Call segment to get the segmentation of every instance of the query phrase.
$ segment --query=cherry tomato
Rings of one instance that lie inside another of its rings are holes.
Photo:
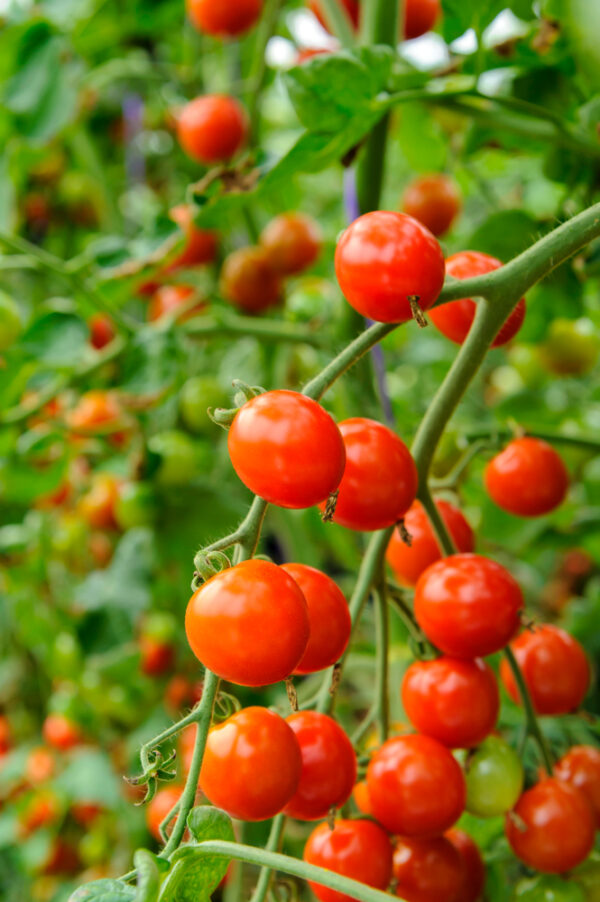
[[[244,312],[251,314],[256,314],[281,303],[283,296],[283,290],[280,276],[276,271],[266,250],[259,247],[243,247],[228,255],[223,264],[220,276],[220,287],[223,297]]]
[[[307,604],[310,630],[309,640],[302,658],[294,670],[295,674],[306,674],[316,672],[336,663],[345,651],[349,640],[352,626],[347,602],[342,592],[332,579],[317,569],[303,564],[282,564],[283,569],[292,577],[301,589]]]
[[[181,111],[177,120],[177,132],[180,145],[187,155],[198,162],[208,165],[227,161],[241,150],[246,140],[249,126],[247,114],[244,108],[235,98],[225,95],[205,95],[188,102]]]
[[[140,482],[127,482],[118,487],[118,496],[115,503],[114,512],[115,519],[120,529],[125,530],[151,524],[155,518],[156,512],[156,500],[152,487],[146,483]]]
[[[52,713],[47,715],[42,728],[42,733],[45,741],[51,746],[62,751],[68,750],[81,743],[82,739],[82,735],[79,726],[65,715],[58,713]]]
[[[447,232],[460,212],[461,202],[460,195],[454,181],[444,174],[437,173],[418,177],[409,183],[404,192],[402,202],[402,208],[405,213],[422,223],[434,236],[440,236]]]
[[[513,808],[522,792],[524,780],[524,771],[520,758],[510,745],[499,736],[491,735],[476,749],[468,755],[465,770],[465,775],[467,790],[466,808],[473,815],[484,818],[501,816]]]
[[[470,835],[463,830],[457,828],[453,828],[444,835],[458,851],[461,857],[463,866],[461,887],[456,902],[476,902],[482,897],[486,877],[484,863],[479,848]]]
[[[429,312],[430,319],[443,335],[458,344],[462,344],[468,335],[476,314],[476,302],[469,297],[440,305]],[[484,253],[473,251],[464,251],[453,255],[446,260],[446,274],[456,279],[466,279],[496,270],[503,265],[501,261]],[[526,311],[525,300],[521,299],[503,324],[492,343],[492,348],[504,345],[516,335],[522,325]]]
[[[479,744],[495,727],[500,705],[498,686],[492,669],[482,659],[464,660],[447,657],[441,657],[431,661],[415,661],[405,673],[401,692],[403,705],[407,715],[417,730],[451,748],[471,748]]]
[[[559,761],[554,768],[554,774],[557,778],[578,788],[586,795],[595,812],[597,826],[600,830],[600,749],[587,745],[579,745],[571,748]]]
[[[219,430],[208,415],[208,408],[227,408],[230,403],[228,393],[214,376],[194,376],[187,380],[182,387],[179,402],[181,416],[186,426],[195,432],[209,435],[213,435]]]
[[[73,803],[71,807],[71,814],[75,821],[81,826],[87,828],[95,821],[102,812],[103,808],[98,802],[87,801],[79,801]]]
[[[283,569],[269,562],[255,559],[242,562],[213,576],[193,594],[187,607],[185,623],[187,637],[193,652],[204,665],[222,678],[240,685],[262,686],[287,678],[298,664],[306,648],[309,635],[309,622],[307,606],[299,586]]]
[[[153,295],[148,306],[148,321],[157,321],[168,315],[175,315],[179,309],[186,306],[195,293],[195,289],[191,286],[174,284],[160,286]],[[174,317],[179,321],[192,318],[200,313],[205,309],[206,305],[202,300],[192,308]]]
[[[185,243],[183,248],[180,252],[169,264],[166,268],[168,271],[211,263],[215,260],[217,247],[217,238],[215,232],[199,228],[195,225],[193,215],[193,208],[185,204],[180,204],[170,210],[170,218],[179,226],[185,237]]]
[[[356,779],[357,767],[356,756],[350,740],[343,730],[330,716],[314,711],[302,711],[288,717],[287,722],[295,734],[300,748],[302,763],[302,769],[298,788],[284,809],[286,814],[299,820],[315,820],[326,817],[331,808],[338,808],[346,802],[350,796]]]
[[[10,749],[12,744],[11,739],[11,733],[12,733],[9,720],[5,715],[0,715],[0,755],[5,755]]]
[[[359,0],[341,0],[342,5],[348,15],[355,30],[358,29],[360,13],[360,7]],[[327,31],[330,31],[329,24],[325,17],[321,4],[316,0],[310,0],[309,7],[320,23]]]
[[[112,392],[101,390],[92,390],[81,396],[77,404],[68,414],[66,418],[69,426],[77,431],[93,433],[105,431],[106,427],[115,425],[122,419],[123,413],[121,405],[116,395]]]
[[[393,860],[393,875],[397,882],[395,893],[407,902],[456,902],[463,880],[463,863],[460,853],[448,839],[442,836],[430,838],[401,838],[396,843]]]
[[[438,835],[453,825],[463,812],[465,805],[465,782],[461,769],[449,750],[434,739],[416,734],[392,737],[372,757],[367,769],[367,783],[374,817],[391,833],[409,837],[426,837]]]
[[[580,790],[555,778],[546,778],[525,792],[520,798],[514,810],[515,818],[510,813],[506,816],[505,829],[508,840],[517,857],[530,867],[545,873],[561,873],[573,869],[587,858],[594,844],[595,822],[593,811],[587,799]]]
[[[28,755],[25,766],[25,776],[28,782],[34,785],[46,782],[54,775],[56,767],[55,759],[53,754],[49,749],[44,746],[39,746],[31,750]]]
[[[545,441],[531,437],[523,437],[511,441],[504,450],[492,459],[487,466],[484,477],[486,489],[492,500],[502,509],[519,516],[538,516],[549,513],[561,504],[567,492],[569,479],[567,470],[559,454]]]
[[[196,445],[189,435],[182,431],[173,429],[155,434],[148,443],[149,450],[160,459],[155,475],[156,482],[164,486],[181,486],[186,485],[194,479],[198,472],[199,460],[198,450]]]
[[[45,860],[41,869],[41,873],[45,876],[53,876],[67,874],[73,874],[81,869],[81,862],[77,850],[68,842],[59,836],[52,839],[48,855]]]
[[[141,656],[141,669],[143,673],[149,676],[160,676],[172,669],[175,657],[175,649],[172,643],[163,642],[151,636],[146,636],[142,635],[139,640],[139,645]]]
[[[159,789],[146,807],[146,824],[149,831],[158,842],[162,844],[163,841],[159,829],[162,822],[179,800],[183,791],[183,786],[171,784]]]
[[[193,681],[181,674],[175,674],[166,685],[164,698],[167,708],[178,713],[185,708],[193,708],[202,697],[203,685],[201,681]]]
[[[94,529],[112,529],[116,527],[115,510],[119,495],[120,482],[119,478],[109,473],[101,473],[94,474],[89,491],[79,499],[78,509],[83,519]]]
[[[346,462],[343,477],[340,483],[333,521],[348,528],[363,531],[371,531],[391,526],[402,518],[415,499],[418,478],[415,464],[409,450],[399,437],[387,427],[373,420],[357,417],[343,421],[339,425],[346,451]]]
[[[19,814],[19,820],[22,833],[25,837],[42,828],[56,823],[61,815],[61,808],[59,800],[55,793],[49,789],[36,792],[27,802]]]
[[[580,706],[590,685],[590,666],[585,652],[580,643],[565,631],[553,625],[542,625],[523,632],[511,645],[512,649],[523,674],[535,711],[542,715],[557,715],[572,712]],[[519,691],[507,661],[503,659],[500,670],[501,678],[510,696],[515,702],[520,703]]]
[[[232,4],[231,0],[186,0],[186,6],[187,14],[191,22],[199,31],[221,38],[236,37],[247,31],[255,25],[262,12],[263,0],[236,0]]]
[[[22,328],[22,322],[18,307],[14,300],[8,295],[4,291],[0,291],[0,352],[8,350],[14,344],[21,332]]]
[[[445,265],[441,248],[435,237],[418,221],[404,214],[390,211],[376,211],[360,216],[346,229],[338,242],[335,254],[335,271],[341,289],[348,302],[361,314],[379,322],[404,322],[411,319],[412,313],[409,298],[418,298],[418,305],[423,310],[428,309],[438,297],[444,282]]]
[[[288,723],[276,713],[262,707],[250,707],[236,713],[210,731],[208,738],[200,776],[200,787],[212,803],[234,817],[247,821],[258,821],[273,817],[284,809],[298,788],[302,767],[301,753],[296,736]]]
[[[440,0],[404,0],[405,18],[405,25],[404,34],[407,39],[411,39],[419,37],[432,29],[441,14],[441,9]]]
[[[404,518],[404,525],[411,538],[411,546],[407,545],[401,537],[399,531],[395,530],[388,546],[386,557],[397,579],[404,585],[415,585],[420,575],[427,567],[441,558],[442,553],[426,513],[419,501],[415,501],[407,512]],[[435,502],[459,552],[472,552],[474,547],[474,534],[467,520],[458,508],[446,501],[440,500]]]
[[[306,508],[325,500],[341,483],[346,457],[342,434],[329,414],[315,401],[295,392],[276,390],[256,396],[243,405],[236,416],[228,432],[228,449],[233,466],[238,476],[249,489],[267,501],[286,508]]]
[[[575,883],[571,883],[554,876],[545,875],[520,881],[515,888],[514,897],[515,902],[592,902],[592,899],[584,894],[580,886]]]
[[[482,657],[497,651],[504,647],[518,629],[523,600],[519,585],[508,571],[497,563],[480,555],[464,553],[450,556],[433,564],[420,576],[415,589],[414,608],[416,619],[430,641],[447,655],[462,658]]]
[[[97,313],[92,316],[89,321],[90,337],[90,342],[93,347],[99,350],[103,348],[111,342],[116,334],[113,322],[108,315],[101,313]]]
[[[322,236],[321,231],[316,221],[307,215],[300,213],[284,213],[271,220],[262,232],[260,238],[260,244],[265,250],[274,269],[282,275],[288,275],[297,274],[313,264],[319,255],[322,243]]]
[[[392,861],[393,851],[389,837],[381,827],[369,820],[337,820],[332,830],[326,822],[317,826],[310,835],[306,844],[303,857],[306,862],[356,880],[366,885],[382,890],[388,888],[392,875]],[[312,882],[308,882],[319,902],[354,902],[352,897]]]
[[[552,373],[559,376],[582,375],[590,371],[597,362],[600,351],[600,341],[595,324],[590,319],[582,318],[575,320],[556,318],[550,325],[546,339],[539,348],[540,357],[544,367]]]
[[[356,806],[361,814],[368,815],[372,815],[372,808],[367,783],[365,779],[355,784],[352,794],[352,797]]]

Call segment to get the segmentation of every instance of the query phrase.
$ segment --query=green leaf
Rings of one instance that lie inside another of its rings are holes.
[[[448,41],[452,41],[461,36],[467,29],[472,28],[479,32],[483,31],[503,9],[510,5],[506,0],[442,0],[443,17],[442,22],[442,30],[444,38]]]
[[[133,858],[134,866],[137,871],[137,888],[135,898],[135,902],[157,902],[159,893],[161,878],[161,872],[162,868],[159,863],[164,867],[168,868],[168,864],[164,859],[160,859],[155,855],[145,849],[141,849],[136,851]]]
[[[94,881],[79,888],[70,896],[68,902],[124,902],[135,899],[135,889],[132,887],[119,881],[111,879],[103,879]]]
[[[473,232],[467,243],[470,249],[481,251],[496,257],[506,263],[530,246],[539,236],[539,226],[537,222],[522,210],[514,210],[503,210],[493,214]]]
[[[153,554],[153,536],[151,530],[139,528],[130,530],[121,538],[109,567],[103,570],[93,572],[81,582],[75,593],[79,606],[89,611],[112,607],[121,608],[131,620],[149,605],[151,597]]]
[[[218,885],[226,873],[230,859],[222,856],[204,854],[191,843],[179,848],[171,858],[174,867],[164,884],[159,902],[203,902]],[[196,806],[189,814],[187,824],[194,839],[198,842],[210,840],[223,840],[233,842],[235,839],[231,820],[225,812],[210,806]]]
[[[88,329],[83,320],[73,314],[54,311],[41,316],[25,333],[22,339],[22,345],[31,356],[57,369],[69,369],[82,360],[84,354],[88,349]]]
[[[65,768],[56,779],[56,785],[69,801],[99,802],[108,807],[114,807],[118,805],[120,798],[120,781],[114,773],[107,755],[99,749],[83,749],[73,754]]]
[[[148,395],[157,394],[167,389],[176,379],[180,362],[178,353],[179,347],[173,330],[159,331],[155,328],[141,329],[134,338],[124,360],[123,391],[138,395]]]

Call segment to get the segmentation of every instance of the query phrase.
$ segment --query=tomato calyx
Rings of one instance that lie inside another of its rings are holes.
[[[231,425],[240,408],[248,401],[257,396],[266,392],[266,390],[260,386],[250,386],[240,380],[236,379],[232,383],[235,390],[234,401],[235,406],[231,408],[208,408],[207,413],[210,419],[216,424],[227,430]]]
[[[209,170],[203,178],[189,187],[192,199],[200,205],[216,194],[243,193],[252,191],[260,178],[261,173],[253,158],[247,156],[241,160],[234,166],[219,165]]]

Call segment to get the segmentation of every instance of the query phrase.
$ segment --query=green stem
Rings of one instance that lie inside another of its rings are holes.
[[[352,24],[348,15],[342,3],[337,0],[320,0],[320,4],[325,19],[334,35],[344,47],[351,48],[355,43],[355,37]]]
[[[302,393],[318,401],[331,385],[360,359],[371,348],[397,327],[399,324],[376,323],[364,331],[339,354],[315,377],[305,386]]]
[[[279,849],[285,827],[286,819],[285,815],[281,814],[273,819],[270,832],[267,843],[265,847],[265,851],[270,852],[275,852]],[[272,874],[272,869],[268,867],[262,867],[255,889],[251,898],[250,902],[264,902],[271,882]]]
[[[530,430],[523,426],[526,435],[544,440],[551,444],[560,444],[594,452],[600,452],[600,440],[596,440],[582,436],[576,436],[534,429]],[[466,438],[475,442],[481,441],[481,447],[491,444],[497,444],[514,437],[514,431],[507,428],[495,429],[471,430],[464,434]]]
[[[376,668],[376,678],[375,689],[376,705],[375,710],[378,726],[380,744],[387,740],[389,732],[389,613],[386,592],[385,580],[382,573],[380,585],[374,595],[375,605]]]
[[[458,484],[460,479],[474,458],[483,450],[491,445],[491,439],[476,438],[467,448],[456,465],[448,472],[446,476],[438,480],[430,480],[430,485],[435,489],[440,489],[444,488],[455,489]],[[469,438],[469,434],[465,437]]]
[[[216,697],[219,681],[218,677],[210,671],[205,670],[202,698],[198,707],[197,728],[192,758],[184,789],[180,798],[180,805],[176,820],[170,837],[165,847],[160,853],[160,857],[167,858],[179,845],[185,832],[187,817],[194,804],[196,795],[201,766],[208,733],[211,724],[214,702]]]
[[[389,590],[389,597],[397,612],[405,625],[410,636],[419,648],[423,649],[427,641],[425,636],[421,631],[415,619],[413,611],[402,596],[398,592]]]
[[[427,515],[429,521],[442,552],[443,556],[454,555],[457,551],[456,546],[450,533],[429,490],[427,481],[420,484],[417,496],[421,503]]]
[[[196,844],[195,849],[208,855],[220,856],[270,868],[320,885],[346,895],[358,902],[390,902],[391,896],[387,893],[370,887],[363,883],[328,870],[286,855],[232,842],[215,840]]]
[[[240,538],[239,542],[240,552],[240,560],[253,557],[257,549],[260,538],[261,531],[268,504],[265,500],[257,496],[255,496],[247,515],[239,529]]]
[[[528,731],[530,735],[534,738],[539,748],[545,769],[550,776],[553,774],[553,763],[551,754],[545,737],[540,728],[528,689],[520,667],[514,654],[510,646],[506,646],[504,653],[508,662],[519,691],[520,698],[525,711]]]
[[[315,330],[281,320],[275,320],[242,316],[219,314],[218,317],[200,315],[188,321],[182,327],[187,334],[195,338],[208,338],[218,336],[238,335],[258,338],[263,341],[302,343],[321,348],[325,343],[322,337]]]

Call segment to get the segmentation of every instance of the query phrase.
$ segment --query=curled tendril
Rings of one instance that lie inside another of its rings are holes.
[[[226,430],[229,428],[235,417],[238,411],[239,407],[227,409],[228,408],[212,408],[208,407],[207,412],[210,419],[217,425]]]
[[[214,715],[213,719],[215,723],[220,720],[225,720],[237,711],[241,710],[242,706],[241,702],[234,696],[226,692],[220,691],[215,703]]]
[[[213,576],[231,567],[231,562],[229,557],[223,551],[215,550],[205,552],[201,550],[196,555],[194,559],[195,571],[192,587],[194,591],[205,581],[209,579]]]
[[[250,386],[240,380],[236,379],[231,382],[235,390],[234,401],[238,406],[242,406],[245,403],[258,395],[265,393],[266,390],[260,386]]]

